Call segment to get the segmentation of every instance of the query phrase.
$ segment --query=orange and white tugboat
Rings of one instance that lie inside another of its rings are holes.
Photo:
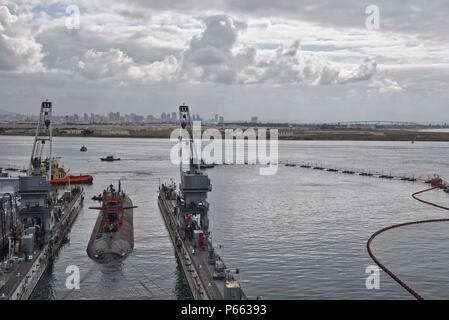
[[[50,181],[52,185],[71,184],[92,184],[94,178],[90,175],[70,175],[65,169],[63,165],[60,165],[56,159],[52,159],[51,164],[52,168],[51,172],[52,172],[51,180]],[[45,172],[48,165],[48,160],[46,160],[43,165],[42,171]]]

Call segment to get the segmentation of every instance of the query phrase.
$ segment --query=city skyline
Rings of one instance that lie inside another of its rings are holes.
[[[137,114],[133,112],[129,113],[122,113],[118,111],[109,111],[104,114],[92,113],[55,115],[53,117],[56,123],[82,123],[86,124],[91,123],[160,123],[167,123],[178,124],[178,112],[173,111],[169,112],[162,112],[159,117],[151,114],[143,115]],[[10,112],[6,112],[0,108],[0,121],[14,121],[27,120],[37,121],[39,117],[39,114],[21,114]],[[220,124],[224,123],[225,117],[219,114],[214,114],[214,116],[209,118],[200,116],[199,114],[192,114],[192,121],[202,121],[208,123],[213,123]],[[251,116],[249,122],[258,123],[258,116]],[[237,120],[243,123],[244,120]]]

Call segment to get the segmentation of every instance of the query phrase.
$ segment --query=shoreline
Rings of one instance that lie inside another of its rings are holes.
[[[305,141],[412,141],[449,142],[449,132],[433,131],[420,131],[411,129],[369,128],[352,128],[348,129],[332,128],[327,129],[315,128],[291,128],[263,127],[267,129],[278,129],[278,140]],[[53,136],[58,137],[101,138],[130,138],[169,139],[173,130],[178,129],[178,126],[169,124],[131,125],[103,125],[55,125],[53,131]],[[0,136],[35,136],[35,124],[27,124],[0,123]],[[248,126],[212,126],[203,126],[204,130],[211,128],[219,130],[224,138],[224,131],[227,129],[238,129],[247,130]]]

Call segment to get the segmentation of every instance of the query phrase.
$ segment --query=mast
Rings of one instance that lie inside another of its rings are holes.
[[[193,131],[191,118],[190,116],[189,107],[183,104],[179,108],[179,118],[182,129],[186,129],[189,135],[190,156],[189,159],[189,173],[200,172],[200,164],[197,160],[196,168],[195,169],[194,158],[198,160],[198,157],[196,150],[194,147]],[[181,152],[180,169],[181,176],[183,175],[182,160],[182,134],[180,130],[179,140],[181,148]]]
[[[209,230],[209,222],[208,213],[209,205],[207,201],[207,194],[212,188],[208,175],[201,172],[196,148],[194,148],[194,141],[192,124],[189,110],[189,106],[184,105],[179,106],[179,116],[181,127],[181,129],[186,129],[189,135],[190,152],[189,161],[189,171],[183,171],[182,162],[182,133],[180,129],[179,139],[181,147],[181,155],[180,168],[181,180],[180,191],[184,201],[185,211],[196,215],[200,215],[200,226],[203,231],[207,239],[210,233]],[[194,159],[196,159],[197,163],[194,163]]]
[[[51,180],[52,172],[52,107],[52,103],[47,100],[41,103],[41,107],[40,114],[36,130],[34,142],[32,151],[31,155],[30,164],[28,171],[28,175],[41,175],[40,168],[43,159],[42,158],[43,150],[47,141],[49,142],[49,153],[48,162],[49,169],[47,170],[48,180]]]

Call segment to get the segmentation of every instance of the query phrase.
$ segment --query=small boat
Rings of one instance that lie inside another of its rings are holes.
[[[215,164],[205,163],[202,159],[200,163],[200,168],[201,170],[214,168],[215,166]]]
[[[121,159],[119,158],[114,158],[114,156],[110,155],[112,156],[108,156],[100,158],[102,162],[103,161],[111,162],[114,161],[118,161]]]
[[[87,148],[84,144],[80,149],[81,152],[86,152],[87,150]]]

